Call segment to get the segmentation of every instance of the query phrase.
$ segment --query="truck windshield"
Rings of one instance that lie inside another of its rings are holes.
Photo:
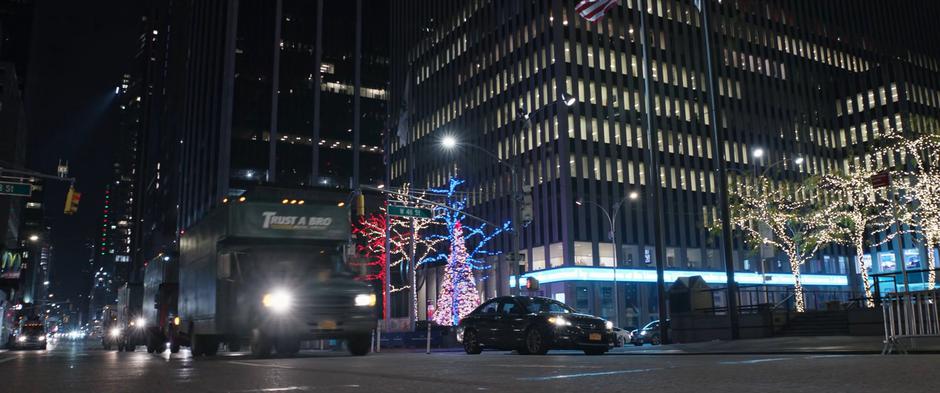
[[[44,329],[40,326],[25,326],[22,330],[23,334],[32,336],[35,335],[41,335],[44,333]]]
[[[241,250],[235,253],[235,257],[239,271],[232,273],[245,275],[253,272],[259,276],[269,276],[273,278],[298,278],[325,274],[334,275],[350,275],[336,251],[323,248],[299,246],[262,246]]]

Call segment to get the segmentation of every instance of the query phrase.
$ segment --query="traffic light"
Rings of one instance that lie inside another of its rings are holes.
[[[528,185],[522,185],[522,197],[519,205],[520,213],[520,220],[523,225],[527,225],[532,222],[534,214],[533,209],[532,186]]]
[[[81,197],[81,193],[77,192],[74,187],[70,185],[66,197],[64,210],[64,214],[69,215],[75,214],[77,212],[79,204]]]

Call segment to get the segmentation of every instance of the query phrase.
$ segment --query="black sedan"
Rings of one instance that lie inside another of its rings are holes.
[[[636,346],[641,346],[645,343],[649,343],[652,345],[660,345],[662,340],[660,336],[661,332],[659,320],[654,320],[642,328],[632,332],[631,342]],[[666,322],[666,328],[669,329],[669,319]]]
[[[614,346],[613,323],[597,317],[578,313],[573,309],[562,303],[548,298],[517,296],[506,296],[492,299],[484,303],[460,321],[457,331],[457,337],[468,354],[479,354],[484,348],[491,349],[516,350],[521,354],[544,354],[551,349],[579,349],[590,355],[602,355]]]

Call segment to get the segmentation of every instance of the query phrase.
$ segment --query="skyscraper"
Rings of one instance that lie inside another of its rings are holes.
[[[510,217],[511,182],[504,166],[469,149],[449,155],[437,147],[444,135],[487,149],[502,160],[518,161],[526,184],[533,186],[535,220],[523,232],[527,268],[543,281],[539,293],[608,318],[620,315],[619,326],[637,326],[655,316],[656,214],[662,214],[667,284],[679,275],[702,274],[711,285],[722,285],[724,264],[717,238],[708,230],[718,217],[717,184],[727,175],[733,188],[751,184],[754,174],[769,173],[776,179],[794,181],[847,168],[856,157],[862,160],[877,134],[871,127],[905,129],[905,112],[914,110],[936,116],[937,50],[912,37],[938,15],[936,5],[880,2],[797,2],[624,0],[597,23],[588,23],[574,12],[574,1],[529,2],[465,1],[392,1],[391,109],[405,108],[408,132],[391,140],[388,154],[390,185],[442,186],[450,175],[467,178],[473,212],[494,221]],[[755,250],[734,237],[732,258],[739,283],[787,288],[789,265],[780,253],[766,248]],[[848,277],[855,274],[849,251],[831,246],[803,267],[806,284],[818,289],[850,290]],[[508,289],[508,271],[500,258],[493,258],[489,279],[481,283],[489,297]],[[885,27],[877,22],[886,15],[910,22],[908,27]],[[711,9],[711,24],[705,31],[697,2]],[[717,152],[711,143],[711,128],[717,125],[721,138]],[[717,173],[714,157],[722,158],[729,172]],[[709,57],[704,51],[703,33],[714,43]],[[708,58],[714,59],[714,84],[708,78]],[[508,251],[510,239],[506,235],[495,248]],[[707,102],[714,85],[717,108]]]

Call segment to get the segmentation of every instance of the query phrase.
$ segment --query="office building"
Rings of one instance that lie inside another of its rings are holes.
[[[597,23],[588,23],[574,11],[575,1],[403,1],[392,1],[390,109],[405,108],[407,132],[388,141],[389,185],[398,186],[411,181],[417,187],[440,187],[454,174],[467,179],[471,211],[494,222],[510,217],[511,180],[503,165],[469,148],[449,154],[438,147],[445,134],[519,163],[525,182],[533,187],[534,221],[522,231],[526,270],[542,281],[538,293],[610,319],[619,314],[619,326],[638,326],[656,317],[658,310],[655,277],[654,201],[662,208],[664,239],[663,261],[667,286],[680,275],[702,275],[710,285],[721,286],[725,281],[718,237],[710,231],[718,214],[716,153],[725,161],[731,188],[752,183],[754,173],[766,172],[777,179],[794,181],[843,169],[872,145],[874,125],[904,129],[912,112],[936,117],[937,72],[936,33],[929,25],[938,15],[936,4],[832,1],[810,2],[702,1],[710,9],[714,84],[710,83],[701,14],[694,1],[624,0]],[[734,236],[733,260],[739,285],[776,288],[782,298],[792,281],[786,257],[770,248],[754,249]],[[850,250],[829,246],[802,267],[804,282],[809,290],[850,291],[849,281],[857,273]],[[510,271],[500,257],[493,257],[480,285],[486,297],[508,291]],[[721,133],[719,152],[710,143],[713,124]],[[504,251],[511,249],[508,234],[493,246]],[[715,85],[717,109],[709,107],[708,91]],[[612,232],[602,208],[617,214]],[[881,24],[880,19],[910,21],[904,26]],[[651,172],[650,145],[655,149],[657,173]],[[722,305],[724,293],[717,291],[714,300]],[[933,39],[914,39],[918,31]],[[652,199],[657,186],[662,197]]]

